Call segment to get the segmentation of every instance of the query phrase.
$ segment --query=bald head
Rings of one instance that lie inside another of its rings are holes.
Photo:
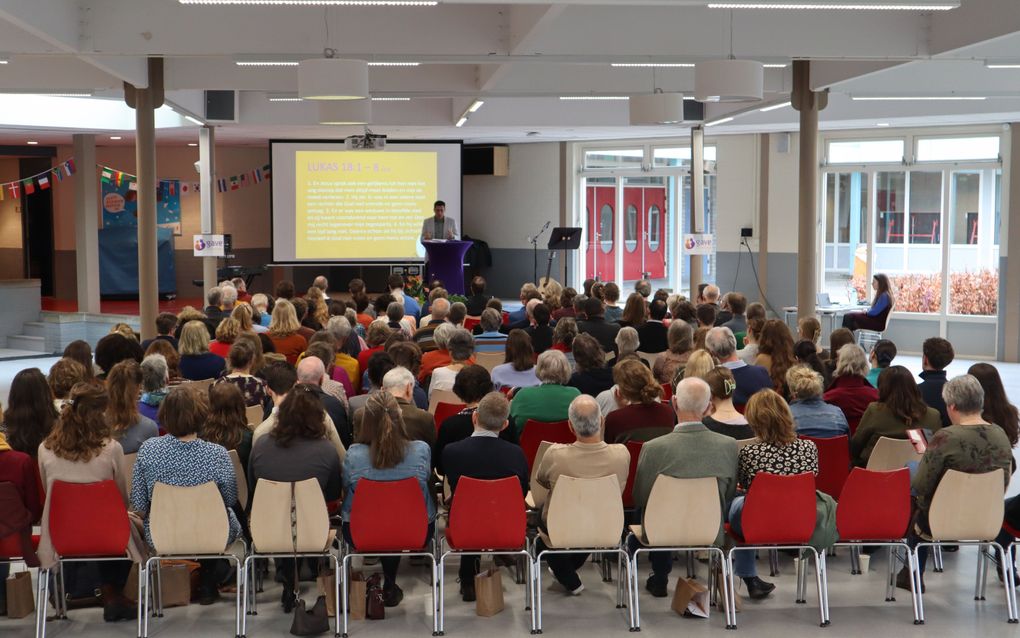
[[[598,404],[594,398],[589,395],[582,394],[574,399],[570,404],[568,411],[569,422],[579,440],[588,439],[601,439],[602,415]]]
[[[527,302],[526,307],[526,313],[529,318],[533,317],[534,308],[543,302],[539,299],[532,299]]]
[[[444,319],[448,316],[450,308],[450,303],[448,299],[440,297],[432,301],[431,312],[433,319],[440,320]]]
[[[705,289],[703,294],[704,298],[707,303],[718,303],[720,295],[720,290],[717,286],[709,284]]]
[[[305,383],[320,386],[325,375],[325,368],[322,360],[317,357],[307,356],[299,362],[297,369],[297,378],[299,383]]]

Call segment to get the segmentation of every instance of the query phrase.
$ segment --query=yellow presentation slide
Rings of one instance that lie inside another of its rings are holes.
[[[415,259],[423,219],[433,214],[432,205],[437,197],[437,154],[433,152],[356,151],[296,151],[296,259],[378,259],[382,258]]]

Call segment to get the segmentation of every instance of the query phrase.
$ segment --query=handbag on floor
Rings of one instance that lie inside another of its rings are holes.
[[[372,620],[380,620],[385,618],[385,607],[383,599],[383,592],[380,584],[381,578],[378,573],[372,575],[366,582],[366,592],[365,617]]]
[[[310,636],[323,634],[330,630],[328,613],[325,596],[320,595],[309,610],[306,606],[305,601],[300,598],[300,584],[297,551],[296,509],[295,490],[295,484],[291,482],[291,527],[294,556],[294,581],[295,605],[290,633],[297,636]]]

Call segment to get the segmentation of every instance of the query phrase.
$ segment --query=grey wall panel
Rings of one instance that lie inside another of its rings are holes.
[[[957,356],[962,357],[994,358],[996,354],[996,345],[998,341],[996,333],[996,325],[989,323],[978,323],[948,320],[947,325],[947,332],[946,337],[953,345]]]

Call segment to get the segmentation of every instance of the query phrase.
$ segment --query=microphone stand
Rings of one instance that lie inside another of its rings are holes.
[[[534,275],[535,285],[539,286],[538,273],[538,239],[544,232],[550,226],[551,222],[547,221],[536,236],[527,238],[533,244],[534,266]]]

